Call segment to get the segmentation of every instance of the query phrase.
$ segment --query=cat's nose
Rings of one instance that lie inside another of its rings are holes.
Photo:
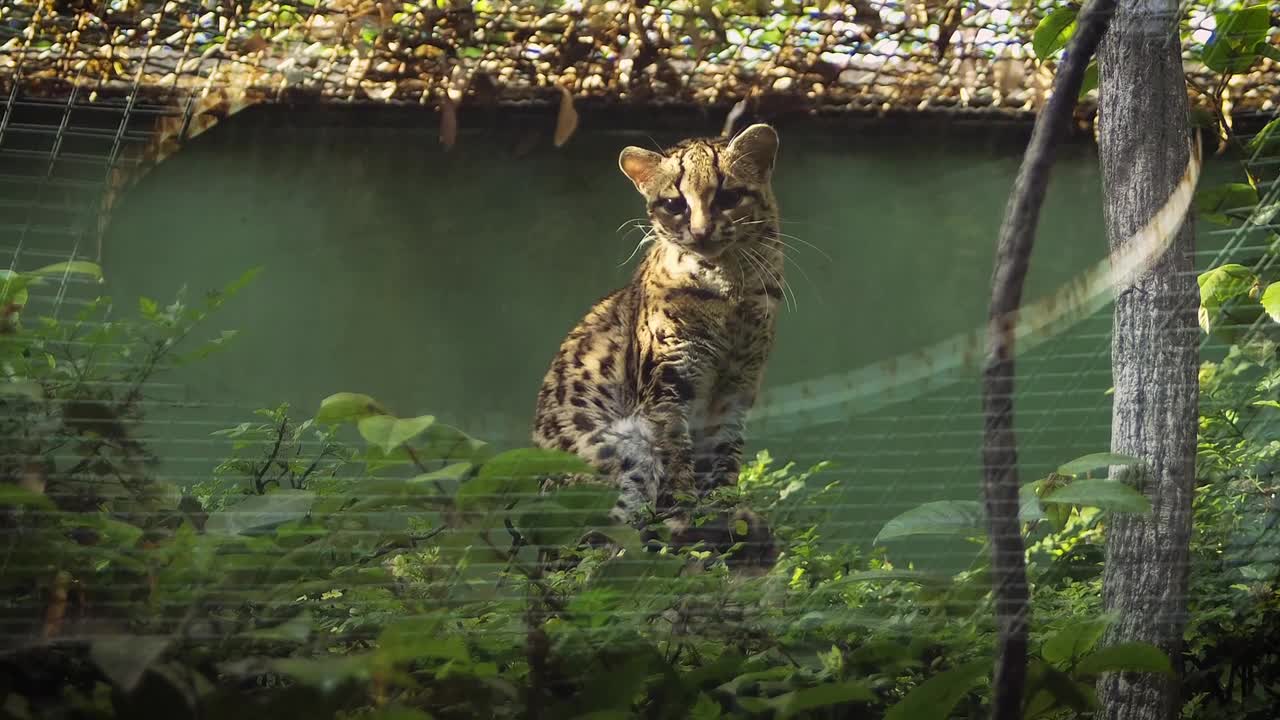
[[[693,244],[701,246],[705,244],[711,237],[711,228],[707,227],[708,228],[690,229],[690,236]]]

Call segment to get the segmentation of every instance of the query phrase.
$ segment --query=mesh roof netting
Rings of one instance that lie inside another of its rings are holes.
[[[1015,113],[1035,111],[1049,91],[1054,63],[1038,61],[1031,46],[1035,26],[1059,3],[1042,0],[861,0],[810,4],[788,0],[677,0],[673,2],[508,2],[501,0],[402,2],[398,0],[297,0],[293,3],[252,0],[9,0],[0,7],[0,84],[48,85],[60,95],[69,83],[95,93],[142,89],[159,96],[211,87],[231,87],[267,101],[295,91],[334,101],[420,103],[557,101],[562,95],[624,102],[706,104],[730,103],[749,96],[780,100],[807,110],[982,110]],[[1192,88],[1217,86],[1220,77],[1197,60],[1215,31],[1214,2],[1184,3],[1183,42]],[[1226,81],[1225,103],[1237,110],[1272,110],[1280,63],[1266,59]],[[1208,103],[1210,94],[1194,93],[1193,102]]]

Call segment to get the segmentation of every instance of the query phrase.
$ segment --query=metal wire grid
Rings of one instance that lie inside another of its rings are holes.
[[[26,93],[17,83],[10,86],[0,129],[0,249],[9,255],[9,269],[20,270],[62,260],[94,257],[97,249],[90,247],[102,195],[112,169],[148,140],[155,117],[180,114],[171,102],[143,102],[136,93],[123,98],[91,97],[92,93],[70,84],[65,98]],[[977,486],[979,429],[951,429],[957,421],[974,418],[980,412],[975,384],[958,383],[921,399],[840,424],[805,429],[805,448],[791,457],[800,465],[834,459],[841,466],[828,475],[850,488],[841,500],[848,509],[878,507],[880,520],[929,497],[962,496]],[[1044,407],[1019,410],[1019,438],[1029,478],[1045,473],[1061,461],[1063,448],[1089,450],[1105,448],[1109,423],[1109,372],[1103,368],[1111,346],[1109,308],[1020,362],[1019,399],[1034,399]],[[209,432],[232,424],[252,409],[246,403],[186,403],[180,417],[143,421],[140,440],[146,443],[149,423],[160,422],[183,429],[171,447],[184,458],[181,468],[166,478],[182,484],[205,478],[225,449]],[[55,315],[96,295],[95,288],[68,279],[31,296],[31,315]],[[1250,231],[1278,228],[1274,225],[1229,231],[1229,242],[1213,256],[1215,264],[1246,250]],[[833,518],[828,531],[866,539],[876,531],[878,520],[855,521]],[[936,552],[961,562],[972,553],[964,549],[942,548]],[[1280,189],[1273,181],[1262,204],[1280,201]],[[177,407],[172,400],[152,400],[149,407],[159,410]],[[182,387],[160,385],[161,390],[181,394]],[[768,447],[770,438],[759,438],[757,444]]]
[[[297,91],[342,101],[425,103],[556,101],[562,89],[582,98],[708,104],[732,102],[749,95],[765,96],[795,107],[841,110],[932,109],[1024,112],[1036,110],[1049,91],[1053,64],[1039,65],[1029,47],[1037,21],[1059,4],[1050,0],[983,0],[954,4],[927,1],[862,0],[807,6],[787,1],[694,4],[680,0],[661,2],[557,2],[537,4],[492,0],[410,3],[385,0],[303,0],[299,2],[208,0],[107,0],[90,9],[66,10],[51,0],[14,0],[0,9],[0,77],[19,78],[60,95],[71,82],[94,94],[142,89],[155,98],[195,88],[233,86],[270,99]],[[1277,64],[1266,59],[1253,72],[1234,75],[1226,86],[1231,105],[1239,110],[1270,110],[1274,105]],[[1183,45],[1191,73],[1206,88],[1216,84],[1196,60],[1214,30],[1213,2],[1189,3]],[[1192,101],[1208,107],[1208,97],[1199,95]]]

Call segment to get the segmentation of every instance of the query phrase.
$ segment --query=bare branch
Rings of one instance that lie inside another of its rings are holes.
[[[1116,0],[1094,0],[1079,14],[1076,31],[1066,51],[1055,78],[1052,96],[1038,115],[1001,227],[993,278],[987,337],[988,350],[983,376],[983,397],[985,424],[983,452],[984,479],[983,487],[992,557],[992,571],[998,633],[992,717],[996,720],[1020,719],[1026,665],[1029,594],[1018,512],[1018,481],[1016,439],[1013,427],[1014,354],[1016,314],[1020,305],[1040,211],[1046,193],[1057,144],[1068,128],[1086,69],[1115,10]]]

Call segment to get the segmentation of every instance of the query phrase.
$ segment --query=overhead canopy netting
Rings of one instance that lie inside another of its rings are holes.
[[[99,95],[141,89],[155,98],[207,88],[229,88],[266,102],[298,92],[333,101],[419,103],[437,106],[493,102],[561,101],[564,96],[619,102],[729,104],[744,98],[819,110],[970,110],[1022,113],[1035,110],[1048,93],[1055,63],[1052,51],[1073,7],[1060,0],[864,0],[810,4],[785,0],[684,0],[672,2],[507,2],[503,0],[292,0],[283,3],[260,0],[7,0],[0,8],[0,82],[58,94],[71,84]],[[1194,102],[1207,107],[1268,111],[1274,108],[1280,64],[1264,55],[1221,83],[1224,73],[1204,66],[1206,44],[1214,43],[1216,5],[1197,1],[1183,6],[1182,35]],[[1232,37],[1277,46],[1270,22],[1255,28],[1234,28]],[[1061,27],[1041,22],[1056,11],[1065,20]]]

